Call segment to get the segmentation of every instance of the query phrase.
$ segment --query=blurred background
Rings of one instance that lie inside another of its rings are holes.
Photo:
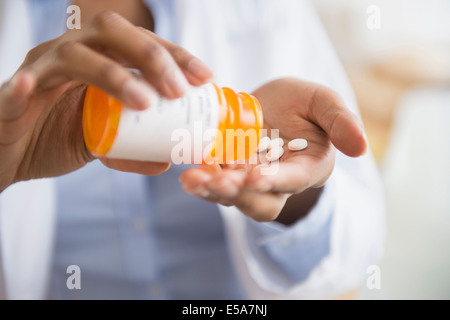
[[[376,159],[385,185],[387,205],[387,236],[385,254],[379,266],[381,271],[381,288],[371,290],[364,286],[359,299],[450,299],[450,0],[332,0],[312,0],[345,67],[356,94],[372,150]]]

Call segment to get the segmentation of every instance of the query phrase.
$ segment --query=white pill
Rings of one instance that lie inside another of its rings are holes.
[[[283,147],[284,145],[284,140],[281,138],[276,138],[272,140],[271,141],[270,148],[277,148],[275,147],[279,146]]]
[[[283,147],[279,146],[275,147],[273,147],[266,155],[266,159],[271,162],[276,161],[281,158],[284,153],[284,151]]]
[[[263,152],[267,150],[270,146],[271,144],[271,140],[270,138],[266,136],[267,137],[263,137],[259,142],[257,151],[259,152]]]
[[[308,145],[308,144],[307,140],[303,139],[293,139],[295,140],[291,140],[288,144],[288,149],[292,151],[299,151],[305,149]]]

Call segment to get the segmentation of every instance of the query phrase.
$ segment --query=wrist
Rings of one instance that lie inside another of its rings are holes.
[[[317,203],[323,191],[323,187],[318,188],[310,188],[299,194],[295,194],[288,198],[283,208],[278,216],[275,220],[276,221],[287,226],[291,225],[303,218],[304,218]]]

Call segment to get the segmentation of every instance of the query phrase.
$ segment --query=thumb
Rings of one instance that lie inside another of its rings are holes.
[[[314,92],[309,103],[308,116],[312,121],[318,125],[327,133],[335,147],[346,155],[353,157],[357,157],[362,155],[366,152],[368,144],[365,134],[362,122],[359,117],[349,110],[344,104],[342,99],[339,94],[330,89],[323,86],[318,86]]]

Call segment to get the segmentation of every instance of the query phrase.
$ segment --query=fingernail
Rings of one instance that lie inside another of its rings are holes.
[[[203,190],[201,191],[197,194],[201,197],[206,198],[210,196],[211,194],[212,193],[207,190]]]
[[[194,58],[189,61],[187,68],[187,71],[197,78],[205,81],[213,78],[214,74],[212,70],[205,64],[201,61],[195,58]]]
[[[167,71],[164,76],[164,84],[171,97],[179,97],[184,96],[187,92],[189,86],[187,81],[184,75],[183,75],[179,69],[174,68],[172,69]]]
[[[224,197],[233,198],[238,196],[240,191],[240,189],[239,188],[235,186],[232,186],[227,188],[225,194],[224,192]]]
[[[233,198],[237,196],[238,196],[240,190],[238,187],[234,186],[225,186],[227,187],[220,189],[222,190],[220,193],[223,197],[228,198]]]
[[[205,198],[209,197],[211,194],[211,192],[204,187],[202,186],[200,186],[192,190],[187,190],[185,191],[193,195]]]
[[[137,80],[132,79],[126,82],[123,87],[123,93],[128,102],[133,104],[131,105],[140,109],[145,109],[157,101],[157,93],[148,85]]]
[[[224,179],[218,182],[214,182],[209,183],[209,186],[215,193],[220,195],[221,197],[230,198],[236,197],[239,193],[240,189],[236,186],[231,183],[228,179]]]

